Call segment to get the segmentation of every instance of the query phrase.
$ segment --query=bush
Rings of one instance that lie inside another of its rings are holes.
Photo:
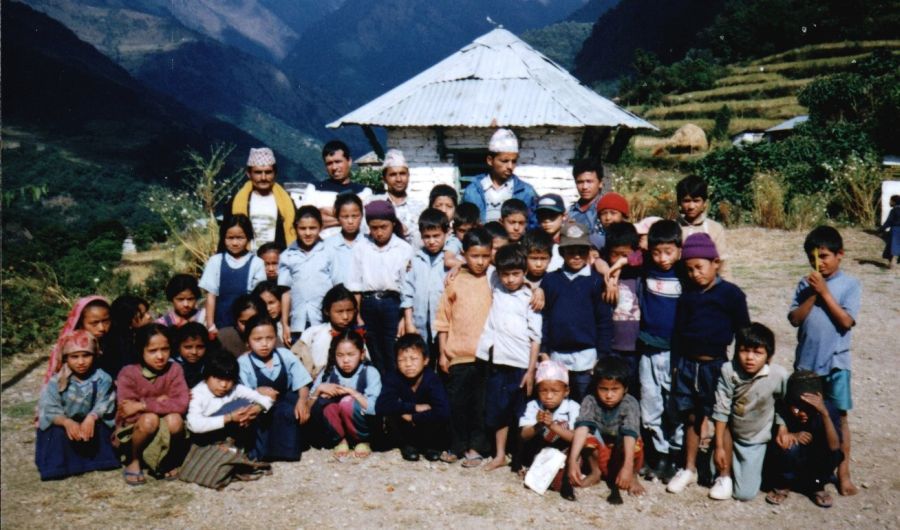
[[[357,168],[351,172],[351,181],[363,184],[371,189],[374,194],[381,194],[385,192],[384,184],[381,170],[373,167],[368,167],[364,168]]]
[[[864,227],[871,227],[876,226],[876,216],[878,197],[885,174],[875,160],[865,160],[853,157],[841,166],[830,170],[833,180],[833,198],[840,209],[840,213],[845,220]]]
[[[792,230],[798,230],[809,229],[824,224],[827,220],[829,197],[827,193],[813,193],[806,195],[798,195],[792,198],[789,203],[785,220],[785,227]]]
[[[611,176],[613,190],[623,195],[628,201],[630,212],[630,219],[635,222],[649,216],[657,216],[665,218],[674,218],[678,211],[675,196],[675,183],[682,175],[674,174],[668,175],[653,171],[642,170],[635,168],[623,167]]]
[[[714,117],[714,126],[710,134],[713,139],[718,139],[720,140],[728,138],[728,131],[733,114],[731,110],[727,105],[723,105],[716,113]]]
[[[29,264],[20,271],[9,271],[5,273],[2,285],[3,294],[2,299],[2,336],[1,340],[3,356],[30,351],[39,346],[48,344],[56,338],[58,327],[65,319],[76,298],[63,290],[52,268],[45,264]]]
[[[751,219],[755,225],[772,229],[780,229],[785,227],[785,196],[784,187],[778,175],[774,173],[759,173],[754,177],[752,185],[753,201],[753,208],[751,214]]]

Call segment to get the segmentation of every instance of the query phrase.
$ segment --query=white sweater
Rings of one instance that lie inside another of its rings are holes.
[[[230,393],[222,397],[216,397],[209,389],[205,381],[200,381],[191,391],[191,398],[186,419],[188,429],[195,433],[203,433],[218,430],[225,427],[224,415],[210,416],[219,410],[226,404],[242,398],[246,399],[262,406],[265,411],[269,410],[273,403],[271,399],[248,387],[237,383]]]

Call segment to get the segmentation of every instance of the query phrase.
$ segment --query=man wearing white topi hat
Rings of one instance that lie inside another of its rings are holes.
[[[424,209],[423,205],[409,198],[407,192],[410,176],[408,164],[402,151],[395,149],[390,149],[385,153],[382,168],[382,177],[385,187],[386,193],[373,196],[371,200],[386,200],[394,206],[395,214],[404,227],[404,238],[417,249],[420,245],[418,230],[418,217]]]
[[[529,208],[528,228],[537,226],[535,214],[537,195],[533,187],[514,174],[518,159],[519,147],[516,136],[511,130],[502,128],[496,131],[491,138],[488,146],[489,152],[486,159],[490,172],[475,177],[470,185],[464,191],[462,202],[470,202],[480,208],[482,223],[500,220],[501,205],[507,200],[514,198],[522,200]]]
[[[267,242],[274,242],[283,249],[296,240],[296,235],[293,224],[295,211],[294,203],[286,190],[275,182],[277,175],[277,165],[274,153],[269,147],[250,148],[246,166],[246,173],[248,180],[237,192],[226,207],[225,218],[239,214],[248,216],[252,223],[255,236],[250,248],[255,249]]]

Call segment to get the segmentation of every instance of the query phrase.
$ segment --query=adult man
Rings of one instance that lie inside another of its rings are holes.
[[[247,215],[252,222],[255,236],[250,246],[253,250],[268,242],[274,242],[282,248],[296,241],[296,234],[293,226],[295,206],[288,192],[281,186],[275,182],[277,175],[277,166],[274,153],[269,147],[250,148],[246,166],[247,181],[232,198],[225,210],[225,217],[240,214]]]
[[[517,163],[519,148],[517,138],[510,129],[497,129],[489,143],[489,153],[486,159],[489,169],[489,173],[480,175],[465,189],[462,202],[470,202],[480,209],[482,223],[499,220],[501,207],[506,200],[513,198],[521,199],[528,207],[529,211],[528,227],[533,229],[537,224],[535,214],[537,195],[533,187],[514,174]]]
[[[594,160],[585,159],[576,161],[572,171],[579,197],[577,201],[570,205],[567,214],[569,221],[577,223],[587,227],[592,235],[602,231],[597,208],[597,204],[600,198],[603,186],[603,175],[602,166]]]
[[[408,164],[402,151],[395,149],[390,149],[385,154],[382,169],[382,177],[385,187],[386,193],[373,196],[371,200],[386,200],[394,206],[395,214],[404,227],[404,238],[416,248],[420,246],[418,230],[418,218],[425,206],[408,198],[407,191],[410,176]]]
[[[344,142],[337,140],[331,140],[324,145],[322,152],[323,163],[330,178],[316,183],[316,189],[320,191],[333,192],[338,194],[345,193],[353,193],[359,196],[364,203],[371,199],[372,190],[363,184],[351,181],[351,170],[352,160],[349,148]],[[333,207],[320,207],[325,228],[337,226],[338,224]]]

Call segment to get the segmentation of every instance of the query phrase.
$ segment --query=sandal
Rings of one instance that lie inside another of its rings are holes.
[[[364,442],[362,442],[355,445],[353,453],[354,457],[362,459],[371,456],[372,450],[369,444]]]
[[[180,468],[176,468],[165,473],[163,477],[164,482],[165,481],[173,481],[178,479],[180,471]]]
[[[456,463],[459,459],[456,454],[450,451],[444,451],[440,454],[439,461],[450,464]]]
[[[137,486],[144,485],[146,482],[143,471],[133,472],[123,468],[123,477],[126,484],[133,487]],[[130,477],[133,480],[129,480]]]
[[[815,492],[811,495],[811,500],[818,506],[824,508],[828,508],[832,507],[833,503],[833,499],[829,493],[824,490],[819,491]]]
[[[467,468],[475,468],[480,466],[483,462],[484,458],[480,455],[473,456],[467,455],[462,458],[462,467]]]
[[[348,444],[345,440],[333,448],[333,454],[336,459],[341,460],[348,457],[350,454],[350,449]]]
[[[778,506],[782,504],[787,498],[789,494],[789,489],[782,489],[774,488],[766,495],[765,499],[767,503]]]

